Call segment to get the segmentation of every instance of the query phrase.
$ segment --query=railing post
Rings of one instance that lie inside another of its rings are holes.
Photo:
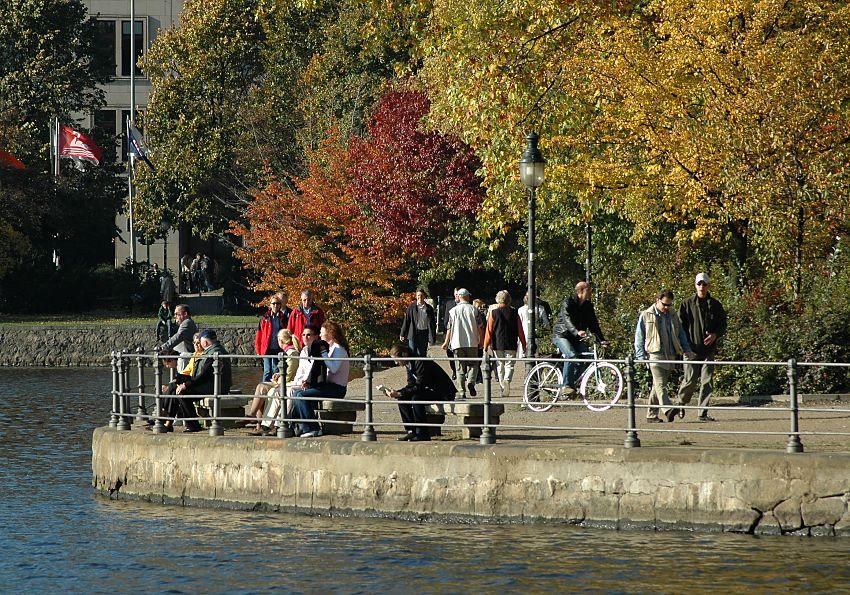
[[[495,444],[496,440],[495,433],[491,427],[491,402],[492,396],[491,367],[489,352],[485,352],[482,359],[482,369],[484,388],[484,401],[483,426],[479,440],[480,444],[485,445]]]
[[[125,361],[125,351],[123,350],[118,354],[119,384],[119,416],[116,428],[123,431],[130,430],[130,425],[127,414],[127,406],[129,402],[125,394],[127,387],[127,367]]]
[[[633,356],[631,354],[626,357],[626,380],[627,400],[628,404],[627,411],[627,433],[624,442],[624,448],[630,448],[640,447],[641,443],[636,430],[636,414],[634,390],[634,376],[635,372]]]
[[[119,382],[116,352],[113,350],[111,353],[112,387],[112,408],[109,423],[109,427],[116,428],[118,423],[118,412],[119,408],[118,401],[118,390]]]
[[[154,356],[155,357],[154,370],[155,392],[155,401],[153,433],[165,433],[165,427],[161,418],[162,412],[161,406],[162,374],[162,362],[159,358],[160,353],[160,349],[156,348]]]
[[[136,415],[136,424],[145,424],[147,415],[145,394],[144,367],[143,349],[140,345],[136,350],[137,358],[138,395],[138,403]]]
[[[221,388],[220,367],[219,353],[213,353],[213,370],[214,374],[212,411],[213,417],[209,430],[209,436],[222,436],[224,432],[223,426],[219,420],[220,410],[220,392]]]
[[[795,359],[791,358],[788,362],[788,369],[787,373],[789,384],[789,398],[790,420],[791,420],[789,437],[786,449],[786,453],[802,453],[804,449],[798,433],[799,429],[798,385],[798,376],[797,363]]]
[[[371,354],[364,355],[364,371],[367,384],[366,383],[365,426],[361,436],[361,441],[376,441],[377,439],[373,424],[373,368],[371,360]]]
[[[289,360],[292,356],[287,355],[282,350],[279,354],[279,362],[278,364],[280,376],[280,385],[278,389],[280,400],[280,407],[278,413],[278,420],[277,437],[283,439],[293,437],[294,433],[285,420],[288,403],[287,402],[287,382],[285,369],[288,365]],[[288,364],[285,366],[284,361]]]

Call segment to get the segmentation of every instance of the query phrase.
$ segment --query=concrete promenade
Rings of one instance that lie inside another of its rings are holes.
[[[485,447],[472,442],[398,443],[394,441],[362,442],[358,439],[289,439],[167,434],[97,428],[93,437],[93,486],[102,493],[166,503],[316,513],[372,515],[414,519],[472,520],[478,522],[565,522],[617,528],[718,530],[761,534],[850,535],[850,453],[808,453],[789,455],[778,451],[677,447],[646,447],[630,449],[592,445],[498,444]]]

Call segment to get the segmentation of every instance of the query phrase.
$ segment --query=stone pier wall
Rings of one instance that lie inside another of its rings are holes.
[[[645,448],[630,449],[581,446],[550,447],[503,445],[488,446],[439,442],[417,444],[326,439],[288,440],[124,432],[99,427],[93,437],[93,486],[103,493],[158,502],[238,508],[377,515],[419,519],[440,518],[496,522],[551,521],[611,527],[655,529],[692,528],[762,534],[850,535],[850,454],[786,454],[764,451]]]
[[[84,366],[108,366],[110,362],[110,351],[126,349],[132,351],[139,347],[150,352],[158,346],[155,336],[155,324],[143,326],[118,325],[112,326],[93,325],[89,326],[0,326],[0,366],[47,366],[51,367]],[[254,354],[255,325],[221,325],[215,327],[227,350],[235,354]],[[249,365],[247,361],[240,365]]]

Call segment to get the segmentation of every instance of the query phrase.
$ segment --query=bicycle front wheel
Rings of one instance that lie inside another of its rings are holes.
[[[526,379],[524,389],[524,402],[529,409],[536,412],[545,412],[552,408],[559,394],[562,377],[561,371],[551,363],[544,362],[537,365],[531,370]]]
[[[580,386],[580,393],[588,409],[599,412],[608,410],[617,402],[622,393],[623,387],[623,379],[620,371],[615,365],[608,362],[595,362],[584,373]]]

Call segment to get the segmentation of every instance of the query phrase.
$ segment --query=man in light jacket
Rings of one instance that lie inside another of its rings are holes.
[[[658,293],[654,304],[640,313],[636,327],[634,345],[637,360],[674,360],[683,355],[689,359],[694,356],[678,315],[673,310],[673,291],[666,289]],[[648,401],[647,423],[658,423],[663,421],[659,416],[659,408],[668,422],[672,422],[679,412],[677,408],[673,407],[668,397],[666,385],[674,365],[670,363],[649,363],[653,382]]]
[[[198,328],[191,316],[188,305],[180,304],[175,307],[174,314],[174,318],[178,325],[176,332],[164,343],[160,347],[160,351],[164,353],[172,350],[182,354],[189,354],[193,353],[193,337],[198,332]],[[178,366],[180,369],[185,368],[188,363],[188,357],[184,356],[179,359]]]

